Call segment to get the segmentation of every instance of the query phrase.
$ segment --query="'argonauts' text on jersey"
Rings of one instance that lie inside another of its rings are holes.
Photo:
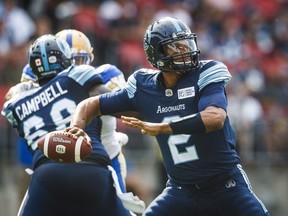
[[[19,119],[22,120],[33,112],[37,111],[42,108],[46,106],[60,96],[65,94],[68,92],[65,88],[64,90],[58,81],[50,86],[38,95],[37,95],[29,100],[25,101],[17,106],[15,109],[15,111]]]
[[[185,108],[185,104],[178,104],[180,105],[172,106],[164,106],[164,107],[159,105],[156,113],[165,113],[174,111],[179,110],[184,110]]]

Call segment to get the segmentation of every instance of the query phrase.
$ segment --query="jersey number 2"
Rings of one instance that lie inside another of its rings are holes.
[[[170,135],[168,138],[168,143],[169,147],[174,163],[174,164],[178,164],[187,162],[197,160],[199,159],[195,145],[185,147],[185,151],[182,151],[180,152],[178,147],[183,144],[187,144],[189,139],[190,139],[191,135],[185,134],[176,134],[174,135]],[[164,118],[163,122],[168,122],[173,119],[177,118],[179,116],[170,116],[172,117],[168,117]]]

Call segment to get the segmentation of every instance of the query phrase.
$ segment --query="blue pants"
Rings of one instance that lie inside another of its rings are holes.
[[[88,215],[119,216],[127,216],[131,214],[125,209],[121,201],[116,194],[111,173],[105,166],[90,164],[77,164],[45,163],[36,168],[33,174],[30,185],[20,208],[19,213],[20,216],[63,216],[67,215],[72,216]]]
[[[232,175],[221,181],[214,181],[213,184],[203,188],[195,185],[185,187],[178,185],[172,184],[168,181],[167,186],[163,191],[148,207],[143,215],[144,216],[223,216],[269,216],[269,213],[263,204],[252,191],[250,184],[246,175],[239,164]]]

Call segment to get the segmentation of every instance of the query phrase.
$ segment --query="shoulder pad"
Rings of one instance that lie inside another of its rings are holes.
[[[1,113],[4,117],[6,117],[9,122],[13,127],[17,127],[18,125],[17,121],[13,115],[13,113],[11,109],[10,110],[11,103],[12,102],[8,101],[4,103],[3,109]]]
[[[144,74],[153,74],[161,72],[158,70],[147,68],[142,68],[137,71],[136,72]]]
[[[32,71],[31,66],[30,68],[29,64],[26,64],[24,68],[23,69],[21,77],[20,82],[24,82],[29,81],[37,82],[37,78],[35,74]]]
[[[103,64],[103,65],[96,67],[97,74],[98,73],[105,73],[109,72],[110,74],[115,75],[122,74],[122,70],[121,72],[120,69],[118,69],[115,65],[109,64]]]
[[[140,85],[141,85],[141,83],[149,77],[154,74],[160,73],[160,71],[158,70],[149,69],[145,68],[143,68],[136,71],[129,77],[125,87],[126,91],[127,90],[129,98],[133,98],[137,89],[137,84]]]
[[[137,89],[137,83],[136,76],[137,71],[135,72],[131,75],[129,77],[126,83],[125,88],[128,94],[129,99],[130,98],[133,98]]]
[[[199,87],[199,91],[200,91],[206,86],[212,83],[223,82],[226,84],[232,77],[228,70],[226,65],[221,62],[217,61],[206,61],[205,60],[204,65],[201,66],[200,70],[201,70],[198,82],[197,83]]]
[[[124,75],[121,70],[119,70],[116,66],[109,64],[105,64],[96,68],[96,72],[100,74],[106,87],[110,89],[112,91],[116,91],[122,88],[124,88],[126,82],[125,79]]]
[[[8,101],[8,100],[12,101],[16,101],[33,93],[39,88],[40,88],[39,84],[35,83],[31,81],[26,81],[28,82],[22,82],[15,85],[11,87],[5,96],[5,100]]]
[[[124,88],[126,83],[125,78],[123,74],[118,74],[120,75],[112,77],[108,80],[106,80],[103,78],[105,86],[112,91],[117,91]]]
[[[95,68],[89,65],[76,65],[78,66],[73,66],[68,72],[68,77],[72,78],[73,79],[77,82],[82,85],[84,85],[85,82],[94,76],[96,76],[102,79],[100,75],[95,72]]]

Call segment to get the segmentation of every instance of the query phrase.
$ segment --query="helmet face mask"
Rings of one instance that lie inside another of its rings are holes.
[[[47,78],[51,78],[62,71],[72,65],[71,56],[71,52],[69,46],[66,41],[60,39],[53,35],[47,34],[49,35],[44,35],[39,38],[33,42],[29,49],[29,64],[33,72],[37,77],[39,81]]]
[[[164,72],[170,72],[185,73],[191,71],[197,67],[199,63],[199,54],[200,52],[197,46],[196,35],[195,33],[191,33],[190,29],[182,22],[175,18],[167,17],[159,20],[150,25],[147,30],[144,39],[144,48],[147,57],[152,66]]]
[[[69,45],[70,49],[71,48],[73,63],[77,65],[85,64],[90,65],[94,58],[93,49],[91,45],[90,41],[86,36],[86,35],[79,31],[74,29],[66,29],[57,33],[56,36],[64,40],[66,40]]]
[[[78,65],[90,65],[91,63],[91,59],[88,53],[72,53],[73,64]]]

